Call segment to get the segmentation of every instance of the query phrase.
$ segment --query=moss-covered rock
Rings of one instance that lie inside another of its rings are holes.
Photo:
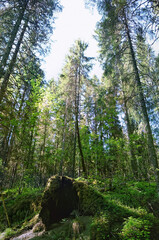
[[[42,200],[41,207],[40,217],[45,225],[46,229],[50,229],[52,224],[60,221],[61,219],[69,217],[72,212],[76,209],[80,214],[85,215],[92,215],[96,214],[103,204],[104,200],[103,196],[98,192],[97,192],[92,188],[85,182],[75,180],[68,177],[53,176],[49,179],[44,192]]]
[[[59,221],[64,218],[69,217],[70,214],[73,210],[78,208],[78,198],[76,190],[74,187],[73,183],[74,181],[70,178],[66,177],[54,176],[49,179],[43,196],[41,206],[42,208],[40,212],[40,216],[47,229],[49,229],[52,224]]]
[[[103,196],[103,195],[98,192],[85,182],[76,180],[75,182],[74,180],[74,186],[76,190],[78,197],[78,209],[80,213],[81,214],[86,216],[87,215],[94,215],[101,211],[105,204],[105,200]]]

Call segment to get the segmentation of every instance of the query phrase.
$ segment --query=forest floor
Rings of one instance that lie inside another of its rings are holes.
[[[24,240],[22,239],[28,240],[38,236],[39,234],[38,233],[34,233],[32,229],[28,231],[27,231],[19,236],[11,238],[11,240]]]
[[[67,240],[71,239],[98,240],[103,240],[108,239],[113,240],[117,239],[132,240],[136,239],[155,240],[159,240],[159,201],[157,196],[155,183],[142,182],[129,181],[125,182],[121,181],[114,181],[110,190],[108,182],[93,180],[88,183],[94,190],[99,192],[103,197],[104,204],[100,202],[96,204],[102,204],[103,209],[99,212],[94,212],[94,214],[90,216],[79,215],[78,212],[72,217],[64,219],[58,223],[53,225],[51,231],[45,231],[40,228],[35,230],[35,226],[39,220],[38,216],[43,189],[24,189],[20,194],[18,189],[6,190],[4,194],[5,203],[11,225],[11,227],[7,227],[7,220],[2,202],[0,202],[0,239],[5,240],[9,239],[16,240],[20,239],[47,240]]]

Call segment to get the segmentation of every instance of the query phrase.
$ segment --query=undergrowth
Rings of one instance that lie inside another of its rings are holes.
[[[5,203],[6,208],[11,226],[14,229],[20,226],[25,222],[29,220],[39,211],[42,192],[42,190],[40,189],[34,189],[28,188],[23,190],[20,194],[18,190],[19,189],[10,189],[3,192],[3,196]],[[2,202],[1,200],[0,203],[0,232],[1,232],[8,227],[9,227],[7,221],[6,216]]]
[[[46,232],[43,236],[34,238],[37,239],[69,239],[74,239],[74,236],[72,232],[72,222],[75,221],[80,223],[80,227],[79,236],[76,236],[76,239],[101,240],[116,240],[114,239],[123,240],[132,240],[136,239],[138,240],[142,239],[149,240],[158,240],[159,232],[159,221],[158,217],[159,207],[159,201],[157,196],[155,183],[129,181],[123,183],[119,182],[115,182],[112,189],[109,189],[108,182],[102,183],[104,182],[92,181],[88,180],[88,185],[91,185],[92,192],[94,188],[96,192],[101,190],[100,198],[92,198],[92,201],[97,201],[96,203],[99,207],[95,208],[95,202],[91,203],[91,197],[94,194],[85,194],[86,198],[89,197],[87,205],[87,199],[83,199],[80,201],[84,202],[84,206],[89,206],[89,211],[83,211],[83,214],[90,211],[92,216],[78,216],[78,219],[65,219],[60,223],[53,227],[53,228],[50,232]],[[25,189],[20,195],[16,189],[5,191],[5,200],[6,206],[11,223],[12,229],[7,229],[7,224],[2,203],[0,206],[0,227],[2,232],[5,228],[8,235],[13,233],[12,231],[23,224],[28,222],[40,209],[41,190],[37,189]],[[82,191],[85,193],[87,189]]]

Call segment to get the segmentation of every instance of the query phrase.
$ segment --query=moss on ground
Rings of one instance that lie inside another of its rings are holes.
[[[159,221],[155,214],[155,209],[152,209],[148,206],[152,205],[158,201],[155,189],[155,185],[153,182],[152,184],[143,182],[130,182],[116,186],[114,187],[112,191],[108,191],[101,193],[87,183],[82,181],[76,180],[73,184],[77,192],[79,200],[79,206],[78,210],[79,218],[82,217],[79,215],[86,215],[91,218],[91,222],[88,223],[87,234],[85,234],[84,230],[80,233],[80,237],[75,239],[80,239],[100,240],[109,239],[113,240],[117,239],[121,240],[122,239],[133,239],[158,240],[159,230]],[[60,225],[55,228],[44,236],[38,239],[72,239],[73,236],[69,234],[70,230],[70,220],[67,219],[65,224]],[[134,238],[135,235],[138,238]]]
[[[69,218],[62,219],[59,223],[56,223],[51,226],[51,230],[46,232],[41,236],[32,239],[43,240],[41,239],[50,240],[52,239],[57,240],[81,239],[88,240],[103,240],[108,239],[113,240],[117,239],[122,240],[140,239],[151,240],[158,240],[159,232],[159,225],[158,210],[159,202],[156,193],[154,183],[136,182],[128,182],[124,184],[116,184],[112,191],[106,191],[101,193],[87,183],[85,182],[74,180],[73,187],[76,189],[79,200],[78,209],[72,212]],[[40,191],[36,191],[24,193],[20,195],[17,195],[14,200],[12,196],[6,194],[6,199],[9,199],[9,202],[6,201],[7,210],[11,219],[13,228],[24,224],[22,228],[32,226],[36,223],[38,218],[33,220],[29,223],[28,218],[30,219],[40,208],[39,204],[41,195]],[[5,216],[3,212],[3,218],[0,214],[0,224],[5,220]],[[7,234],[16,234],[10,229],[6,230]],[[15,216],[11,218],[11,216],[14,211]],[[0,213],[3,211],[2,206],[0,208]],[[6,229],[6,224],[2,227]],[[99,185],[97,189],[101,189]]]
[[[87,182],[81,181],[75,181],[74,183],[74,187],[76,190],[79,200],[79,212],[84,215],[94,215],[101,211],[101,209],[105,206],[105,202],[104,195],[103,195],[98,191],[97,191],[91,186],[86,183]]]
[[[9,218],[11,225],[11,227],[15,229],[16,228],[20,226],[22,226],[23,223],[27,222],[32,218],[39,212],[42,193],[42,191],[38,189],[26,189],[20,194],[18,194],[18,192],[14,190],[6,191],[5,196],[5,203]],[[6,217],[2,203],[0,206],[0,232],[1,232],[8,227]]]
[[[90,216],[80,216],[73,219],[63,219],[60,223],[56,223],[52,225],[52,230],[49,231],[43,234],[43,236],[35,237],[34,236],[33,240],[39,239],[37,240],[43,240],[43,239],[48,240],[52,240],[52,239],[56,240],[60,240],[79,239],[83,239],[85,240],[90,239],[90,230],[93,218]],[[79,228],[79,235],[76,231],[75,233],[73,227],[74,225],[75,222]]]

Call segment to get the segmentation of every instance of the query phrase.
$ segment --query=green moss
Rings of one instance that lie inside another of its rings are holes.
[[[78,197],[75,189],[73,185],[73,179],[66,177],[54,176],[56,177],[51,177],[48,182],[42,199],[41,206],[42,207],[39,215],[45,225],[46,229],[49,230],[51,225],[54,223],[58,222],[62,219],[70,216],[71,212],[76,209],[78,208]]]
[[[85,182],[81,181],[75,181],[74,184],[75,189],[76,189],[79,200],[79,211],[84,215],[94,215],[99,211],[101,210],[104,205],[104,200],[105,202],[103,195],[98,192],[90,186]]]
[[[12,227],[16,227],[19,225],[23,225],[21,224],[27,220],[27,221],[30,219],[40,210],[41,192],[40,190],[36,189],[30,189],[28,192],[28,188],[26,192],[25,189],[21,194],[17,194],[17,193],[13,191],[11,192],[8,191],[5,196],[5,203],[9,218]],[[2,204],[0,207],[0,231],[2,231],[7,227],[7,223],[5,214]],[[14,193],[15,195],[12,194]]]
[[[158,209],[158,200],[155,191],[155,184],[140,182],[128,182],[123,185],[119,183],[116,183],[114,190],[105,192],[105,194],[98,192],[95,188],[90,186],[87,182],[71,179],[72,183],[71,188],[73,188],[77,195],[77,206],[69,216],[58,223],[51,225],[51,231],[46,232],[43,236],[34,238],[35,239],[55,240],[59,239],[64,240],[75,239],[96,240],[111,239],[109,240],[122,239],[132,239],[158,240],[159,232],[159,221],[156,216],[156,209]],[[39,211],[40,194],[35,192],[27,191],[20,195],[15,192],[11,195],[8,191],[5,198],[8,212],[14,226],[21,225],[26,219],[26,221],[23,227],[30,226],[36,223],[35,221],[29,223],[26,218],[30,219],[32,215]],[[61,185],[59,180],[60,178],[56,176],[51,178],[48,183],[44,192],[46,199],[44,200],[48,200],[52,191],[57,192]],[[75,222],[79,227],[79,235],[74,236],[74,233],[72,227]],[[72,201],[70,196],[67,190],[64,199],[64,200]],[[0,214],[0,223],[4,223],[5,217],[3,212],[3,219]],[[62,202],[57,199],[56,204],[61,206]],[[46,219],[50,213],[45,210]],[[4,210],[1,205],[0,209],[0,213]],[[54,178],[54,184],[51,182]],[[64,202],[63,207],[65,207],[65,201]],[[14,217],[10,216],[14,213]],[[14,199],[14,193],[16,197]],[[151,210],[149,207],[150,204]]]
[[[133,208],[137,208],[141,207],[146,209],[149,210],[149,204],[152,203],[158,199],[156,191],[156,186],[154,183],[142,182],[128,182],[124,184],[117,183],[119,184],[115,187],[114,191],[110,191],[106,193],[107,198],[120,201],[123,205],[126,205]]]
[[[32,239],[34,240],[44,240],[42,239],[49,240],[53,240],[51,239],[58,240],[68,240],[79,239],[90,240],[90,230],[92,221],[92,217],[88,216],[79,216],[78,218],[72,219],[63,219],[60,223],[56,223],[52,225],[52,230],[51,230],[47,232],[42,236],[36,237]],[[78,236],[75,236],[73,230],[73,224],[74,222],[78,222],[80,227]]]

